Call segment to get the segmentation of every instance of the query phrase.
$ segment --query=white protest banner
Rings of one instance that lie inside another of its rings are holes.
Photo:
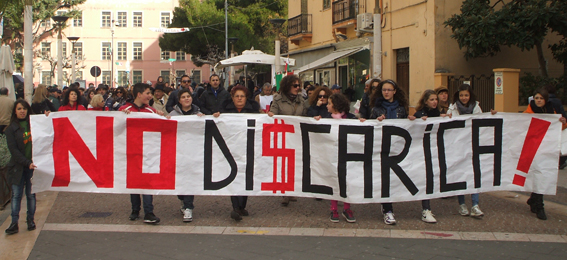
[[[470,115],[447,118],[430,118],[426,120],[368,120],[362,123],[357,120],[322,119],[318,121],[311,118],[246,114],[223,114],[219,117],[178,116],[169,120],[153,114],[112,112],[84,112],[68,111],[32,116],[33,160],[38,167],[34,173],[34,188],[36,192],[48,190],[81,192],[201,195],[286,195],[340,200],[355,203],[394,202],[428,199],[463,194],[503,190],[532,191],[543,194],[555,194],[561,138],[561,126],[558,115],[511,114],[507,113]]]
[[[180,33],[189,32],[190,30],[190,28],[157,28],[151,27],[153,28],[149,28],[150,30],[154,32],[171,33]]]

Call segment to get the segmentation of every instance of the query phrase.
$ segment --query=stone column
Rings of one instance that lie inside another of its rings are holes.
[[[448,88],[448,76],[453,76],[456,74],[452,73],[434,73],[434,83],[433,88],[435,89],[441,86]]]

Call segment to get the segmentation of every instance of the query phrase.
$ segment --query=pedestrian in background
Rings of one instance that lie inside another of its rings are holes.
[[[43,114],[48,111],[50,112],[53,111],[53,112],[57,111],[47,97],[48,93],[46,86],[42,84],[39,84],[34,93],[31,106],[34,114]]]
[[[34,218],[36,207],[36,200],[35,193],[32,193],[32,183],[33,171],[36,167],[32,160],[32,140],[30,127],[29,116],[32,112],[30,105],[24,100],[20,99],[15,102],[11,117],[10,124],[5,131],[8,147],[12,157],[8,165],[8,179],[12,186],[12,197],[11,214],[12,220],[9,228],[4,231],[8,234],[14,234],[19,232],[18,224],[21,201],[25,190],[27,204],[27,230],[31,231],[36,229]]]
[[[61,106],[58,111],[62,111],[81,110],[86,110],[85,106],[82,105],[82,99],[79,90],[75,88],[71,88],[73,89],[67,89],[64,96]]]
[[[272,87],[270,83],[265,83],[262,88],[262,90],[260,94],[255,97],[255,101],[260,104],[260,112],[262,113],[266,113],[270,110],[270,106],[273,100]]]
[[[312,95],[308,100],[310,106],[307,111],[307,117],[313,117],[320,116],[324,118],[330,118],[330,113],[327,106],[328,102],[328,98],[329,98],[331,94],[331,90],[325,87],[319,87],[315,89],[315,94]]]

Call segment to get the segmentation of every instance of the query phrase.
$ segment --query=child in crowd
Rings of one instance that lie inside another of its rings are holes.
[[[326,107],[329,113],[322,115],[327,118],[342,119],[356,119],[356,115],[349,113],[350,107],[350,102],[347,97],[339,93],[329,95]],[[342,214],[345,219],[350,223],[357,222],[350,208],[350,203],[344,202]],[[338,204],[338,200],[331,200],[331,209],[330,220],[335,223],[339,222]],[[319,115],[314,117],[317,121],[323,116]],[[365,121],[365,119],[361,119],[361,123]],[[325,93],[322,89],[320,93]]]
[[[418,118],[425,120],[430,117],[434,117],[445,116],[445,114],[441,114],[440,108],[438,106],[439,102],[437,93],[433,90],[427,89],[423,94],[419,101],[416,111],[413,116],[407,117],[411,120]],[[422,221],[429,223],[437,223],[435,218],[431,211],[430,200],[422,200]]]

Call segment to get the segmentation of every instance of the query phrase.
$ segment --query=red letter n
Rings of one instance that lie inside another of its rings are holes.
[[[70,172],[69,153],[72,153],[75,159],[98,188],[113,188],[114,174],[113,164],[114,160],[113,123],[114,117],[96,117],[96,150],[97,156],[96,160],[91,152],[68,118],[53,118],[54,135],[53,146],[53,155],[55,171],[55,175],[52,183],[52,187],[65,187],[69,185],[70,181]]]
[[[126,187],[130,189],[175,189],[176,153],[177,121],[164,120],[158,119],[139,119],[129,118],[127,122],[127,170]],[[157,132],[161,134],[160,153],[160,166],[159,173],[143,173],[143,132]]]

